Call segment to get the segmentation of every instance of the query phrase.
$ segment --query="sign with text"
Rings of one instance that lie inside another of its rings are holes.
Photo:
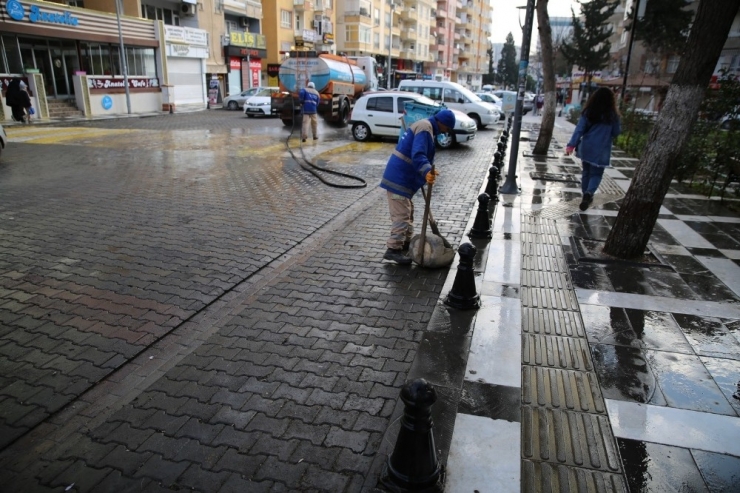
[[[200,46],[208,46],[208,33],[204,30],[178,26],[165,25],[165,41],[169,43],[179,43]]]
[[[229,35],[229,44],[233,46],[251,48],[266,49],[266,39],[264,35],[253,33],[232,31]]]
[[[87,77],[88,87],[91,94],[107,92],[116,92],[125,91],[125,82],[124,78],[98,77]],[[129,89],[160,89],[158,78],[136,77],[128,77]]]

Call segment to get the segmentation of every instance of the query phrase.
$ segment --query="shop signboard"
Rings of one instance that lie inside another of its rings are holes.
[[[191,28],[180,26],[165,25],[165,41],[168,43],[176,43],[199,46],[208,46],[208,36],[205,30]]]
[[[251,60],[250,59],[249,66],[252,82],[252,87],[259,87],[260,81],[261,61]]]
[[[232,31],[229,35],[229,44],[233,46],[249,48],[266,49],[266,39],[264,35],[253,33]]]
[[[58,11],[41,10],[40,6],[31,4],[27,13],[25,6],[17,0],[8,0],[6,4],[6,11],[9,17],[16,21],[23,21],[28,15],[28,20],[32,23],[40,23],[61,24],[71,26],[78,26],[79,22],[78,17],[74,16],[71,12],[66,10]]]
[[[87,79],[88,83],[88,87],[91,94],[96,94],[108,92],[120,92],[125,91],[125,79],[122,77],[111,78],[113,77],[95,77],[89,76]],[[138,77],[128,77],[129,89],[160,89],[159,80],[156,78]]]

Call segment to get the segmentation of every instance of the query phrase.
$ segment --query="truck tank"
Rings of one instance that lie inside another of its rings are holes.
[[[305,82],[307,78],[314,82],[317,91],[321,93],[326,90],[330,82],[354,83],[355,95],[365,91],[367,84],[367,77],[361,68],[353,64],[323,57],[312,57],[308,58],[294,57],[287,60],[281,64],[279,72],[279,81],[282,87],[289,92],[296,93],[305,86]]]

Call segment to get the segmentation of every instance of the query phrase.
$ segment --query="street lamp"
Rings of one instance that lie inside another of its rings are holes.
[[[511,141],[511,149],[507,177],[505,182],[501,189],[501,193],[506,194],[517,194],[519,191],[516,181],[516,172],[517,158],[521,128],[521,121],[523,110],[523,103],[526,87],[526,80],[528,64],[532,29],[534,17],[535,0],[528,0],[526,7],[525,23],[523,27],[523,33],[521,53],[518,78],[518,90]]]
[[[389,30],[389,42],[387,64],[387,86],[386,88],[390,90],[392,85],[391,80],[391,72],[392,40],[393,35],[392,33],[393,23],[393,19],[395,11],[395,0],[390,0],[391,8],[391,20]]]

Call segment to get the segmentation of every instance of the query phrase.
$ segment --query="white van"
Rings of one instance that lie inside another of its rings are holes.
[[[447,107],[463,112],[475,121],[479,129],[499,122],[500,114],[496,106],[483,101],[471,91],[454,82],[444,81],[418,80],[402,80],[399,85],[399,90],[419,93],[433,100],[443,102]]]

